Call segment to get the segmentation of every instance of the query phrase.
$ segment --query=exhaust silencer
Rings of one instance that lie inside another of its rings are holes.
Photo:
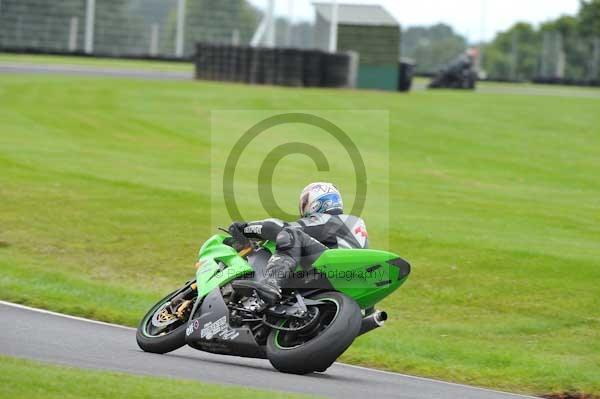
[[[377,311],[363,318],[360,331],[358,335],[362,335],[373,330],[382,326],[387,319],[387,313],[384,311]]]

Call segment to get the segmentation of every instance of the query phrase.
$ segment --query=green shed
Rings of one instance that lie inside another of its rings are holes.
[[[398,90],[398,72],[401,32],[399,23],[389,12],[379,5],[338,4],[338,36],[337,45],[338,51],[353,51],[359,54],[359,66],[357,84],[359,88],[394,90]],[[314,3],[316,12],[315,41],[317,47],[324,50],[328,49],[332,9],[332,3]]]

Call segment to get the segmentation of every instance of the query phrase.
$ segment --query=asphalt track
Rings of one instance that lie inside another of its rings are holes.
[[[0,73],[51,74],[89,76],[153,79],[164,80],[190,80],[194,78],[193,72],[151,70],[120,68],[109,68],[89,66],[51,64],[36,64],[22,63],[0,62]]]
[[[148,70],[128,68],[103,67],[78,65],[44,64],[36,64],[16,62],[8,62],[0,61],[0,73],[37,74],[54,74],[80,76],[86,76],[164,80],[192,80],[194,76],[193,72],[154,70]],[[478,85],[476,92],[487,94],[515,95],[546,96],[572,98],[585,98],[600,99],[600,90],[591,88],[582,88],[562,86],[505,84],[489,84],[483,83]],[[414,91],[426,91],[426,83],[419,81],[412,86]]]
[[[0,354],[53,363],[92,369],[110,370],[142,375],[164,376],[222,384],[238,385],[278,391],[302,393],[334,398],[350,399],[355,398],[437,399],[515,399],[528,397],[489,390],[337,363],[326,372],[302,376],[283,374],[274,370],[266,360],[249,359],[209,354],[186,348],[164,355],[144,353],[137,347],[134,329],[35,309],[0,301],[0,320],[4,326],[0,330]]]

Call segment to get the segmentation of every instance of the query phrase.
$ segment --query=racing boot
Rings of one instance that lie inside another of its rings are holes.
[[[288,275],[296,268],[296,261],[291,256],[283,254],[274,254],[267,263],[265,277],[260,280],[256,283],[255,287],[261,299],[271,306],[277,303],[282,297],[281,287],[283,282],[289,277]]]

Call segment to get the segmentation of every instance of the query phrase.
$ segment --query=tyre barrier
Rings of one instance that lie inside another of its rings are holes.
[[[276,84],[285,86],[298,87],[303,86],[303,55],[301,50],[289,48],[281,49],[277,52],[277,75]]]
[[[322,85],[323,55],[325,54],[321,51],[317,50],[309,50],[303,52],[302,73],[303,86],[308,87],[318,87]]]
[[[277,69],[277,50],[272,48],[264,48],[260,50],[261,57],[262,77],[262,83],[270,85],[274,85],[276,83]]]
[[[270,48],[227,45],[201,42],[196,44],[196,53],[194,58],[196,79],[238,82],[254,84],[264,84],[297,87],[355,87],[356,77],[356,71],[358,60],[355,53],[328,53],[318,50],[308,50],[292,48]]]
[[[326,53],[323,57],[323,68],[324,72],[322,76],[322,86],[327,87],[350,87],[350,78],[352,66],[351,64],[352,58],[351,54],[343,53]]]

